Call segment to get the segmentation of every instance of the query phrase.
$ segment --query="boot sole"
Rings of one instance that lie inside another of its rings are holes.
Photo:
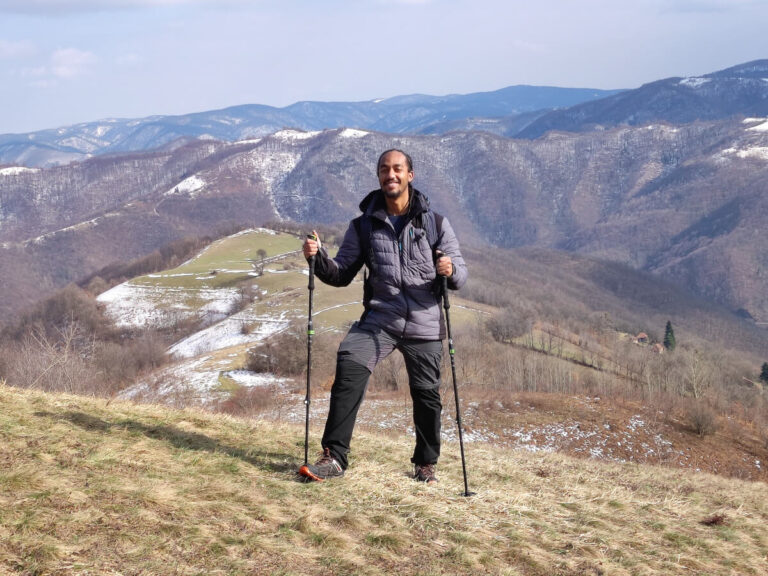
[[[298,474],[310,480],[318,482],[322,482],[326,479],[315,476],[309,469],[307,465],[304,465],[299,469]]]

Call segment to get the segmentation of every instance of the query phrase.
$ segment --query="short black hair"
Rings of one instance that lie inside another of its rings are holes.
[[[380,166],[382,160],[384,156],[392,152],[396,152],[401,154],[405,157],[408,169],[409,172],[413,172],[413,163],[412,159],[409,154],[408,154],[402,150],[396,148],[392,148],[385,151],[379,156],[376,169],[377,173]]]

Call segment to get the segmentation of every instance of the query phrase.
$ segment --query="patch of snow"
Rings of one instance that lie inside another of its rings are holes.
[[[742,123],[746,124],[757,123],[768,122],[768,118],[756,117],[748,117],[743,120]]]
[[[14,166],[12,167],[0,168],[0,176],[15,176],[20,174],[29,173],[33,173],[41,171],[37,168],[30,168],[18,166]]]
[[[150,380],[138,383],[122,391],[117,397],[135,400],[148,397],[155,399],[166,399],[174,397],[184,397],[185,403],[192,395],[199,401],[204,401],[210,397],[209,391],[218,384],[219,371],[202,370],[202,366],[211,358],[207,356],[167,367],[152,376]]]
[[[240,313],[227,318],[200,331],[176,343],[169,349],[169,353],[178,358],[189,358],[218,349],[244,344],[262,341],[272,335],[285,329],[289,322],[284,312],[279,317],[265,316],[252,317],[244,313]],[[243,333],[243,325],[254,326],[248,333]]]
[[[714,158],[725,159],[726,157],[734,155],[742,159],[751,158],[762,160],[768,160],[768,147],[753,147],[741,150],[732,147],[723,150]]]
[[[182,181],[165,193],[166,196],[178,194],[186,194],[194,198],[197,194],[199,192],[205,187],[206,183],[203,179],[196,175],[193,175]]]
[[[220,391],[220,378],[224,376],[233,380],[242,386],[251,387],[263,387],[273,385],[282,386],[286,380],[270,374],[256,374],[243,370],[223,371],[210,366],[211,356],[202,357],[183,361],[167,367],[151,376],[148,380],[136,384],[122,391],[118,397],[126,399],[172,403],[206,405],[227,396],[228,392]]]
[[[104,125],[98,125],[94,131],[95,136],[100,137],[104,136],[107,133],[113,128],[112,126]]]
[[[185,317],[195,315],[212,318],[226,314],[232,307],[239,296],[238,292],[235,288],[217,289],[185,289],[149,286],[134,284],[129,281],[111,288],[97,297],[98,302],[105,304],[106,314],[120,327],[162,327],[172,325]],[[181,302],[185,299],[193,297],[207,302],[198,310],[191,310]],[[168,306],[178,294],[178,301],[169,310]]]
[[[295,140],[303,140],[311,138],[320,134],[320,131],[302,131],[286,129],[274,133],[273,136],[279,139],[288,141]]]
[[[262,387],[277,384],[283,384],[285,379],[277,377],[272,374],[264,373],[256,373],[245,370],[233,370],[224,374],[242,386],[251,387]]]
[[[339,135],[340,137],[345,138],[360,138],[365,136],[370,133],[365,131],[349,128],[345,128]]]
[[[177,273],[175,274],[148,274],[147,277],[150,278],[172,278],[176,277],[191,276],[195,274],[193,273]]]
[[[631,418],[629,423],[627,427],[630,431],[635,432],[639,428],[645,427],[645,423],[638,414]]]
[[[696,77],[690,77],[684,79],[679,82],[679,85],[686,86],[695,89],[700,87],[712,81],[710,78]]]
[[[739,151],[735,154],[741,158],[753,158],[763,160],[768,160],[768,147],[754,147]]]
[[[768,132],[768,120],[764,120],[761,124],[748,128],[747,130],[751,131],[760,132]]]

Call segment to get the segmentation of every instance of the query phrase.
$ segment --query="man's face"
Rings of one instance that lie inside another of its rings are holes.
[[[408,169],[406,157],[401,152],[388,152],[381,160],[378,167],[378,176],[381,189],[388,198],[397,198],[408,190],[408,186],[414,177],[414,173]]]

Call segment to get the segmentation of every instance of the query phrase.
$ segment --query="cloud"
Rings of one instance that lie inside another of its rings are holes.
[[[55,76],[61,78],[70,78],[86,74],[90,68],[97,60],[94,54],[74,48],[56,49],[51,58],[51,73]]]
[[[39,78],[48,75],[48,68],[44,66],[40,66],[36,67],[31,67],[25,68],[21,70],[21,75],[24,77]]]
[[[15,60],[29,57],[35,54],[36,50],[32,44],[28,42],[13,42],[5,41],[0,39],[0,60]]]

